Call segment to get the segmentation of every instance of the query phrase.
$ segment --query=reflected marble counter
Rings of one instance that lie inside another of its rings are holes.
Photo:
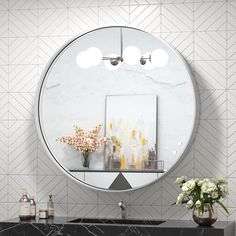
[[[2,222],[0,222],[0,236],[40,236],[44,235],[51,236],[86,236],[90,235],[95,236],[113,236],[118,235],[123,236],[127,235],[132,236],[140,235],[151,236],[221,236],[235,236],[235,222],[217,222],[211,227],[199,227],[192,221],[168,220],[161,224],[157,225],[133,225],[111,224],[95,223],[97,224],[79,223],[67,223],[76,218],[56,217],[52,219],[44,220],[38,219],[30,221],[21,221],[17,218]]]

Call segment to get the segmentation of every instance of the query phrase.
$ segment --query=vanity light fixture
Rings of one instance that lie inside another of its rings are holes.
[[[120,30],[120,55],[115,54],[113,53],[107,56],[103,56],[101,50],[96,47],[91,47],[86,50],[79,53],[76,58],[76,62],[79,67],[86,69],[90,67],[99,65],[103,61],[107,69],[112,70],[116,70],[120,67],[122,62],[123,62],[129,65],[134,65],[139,64],[149,71],[155,67],[164,67],[168,62],[169,57],[165,50],[161,49],[156,49],[151,53],[146,52],[143,56],[140,50],[134,46],[128,46],[123,50],[123,38],[122,27]]]

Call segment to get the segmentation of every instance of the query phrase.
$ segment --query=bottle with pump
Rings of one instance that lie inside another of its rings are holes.
[[[27,195],[27,193],[25,189],[23,189],[22,192],[22,196],[19,201],[19,216],[20,220],[30,220],[31,218],[31,211],[30,200]]]
[[[54,217],[54,205],[52,199],[52,195],[49,195],[49,200],[47,204],[48,212],[48,217],[51,218],[49,217]]]
[[[31,219],[35,219],[36,217],[36,204],[34,200],[34,197],[32,196],[29,197],[30,201],[31,215]]]

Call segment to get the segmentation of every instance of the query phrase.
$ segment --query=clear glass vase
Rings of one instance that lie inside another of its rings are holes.
[[[193,211],[193,219],[198,225],[203,226],[210,226],[215,223],[218,217],[217,209],[214,204],[206,203],[205,203],[203,207],[204,208],[194,208]]]
[[[90,153],[88,152],[83,152],[82,155],[82,163],[83,167],[89,168],[90,160]]]

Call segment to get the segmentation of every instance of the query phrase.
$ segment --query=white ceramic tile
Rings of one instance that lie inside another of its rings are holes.
[[[35,92],[38,82],[38,69],[36,65],[10,65],[9,68],[9,91],[12,92]],[[1,71],[1,66],[0,69]]]
[[[127,5],[125,6],[129,5],[129,0],[98,0],[99,4],[99,6],[122,6]],[[96,1],[93,1],[93,3],[94,5]],[[132,2],[131,0],[130,3]],[[78,0],[80,1],[82,0]],[[93,0],[89,0],[91,1]]]
[[[162,31],[165,32],[178,32],[189,31],[193,31],[193,3],[186,3],[184,4],[163,4],[162,11]]]
[[[0,65],[0,92],[7,92],[8,90],[8,66],[6,65]]]
[[[104,7],[99,7],[99,26],[103,26],[116,25],[127,25],[129,22],[129,6],[102,6]]]
[[[89,218],[96,217],[97,215],[97,210],[98,206],[97,205],[85,204],[68,204],[68,216],[71,217],[80,217]]]
[[[5,203],[1,204],[0,205],[0,220],[2,221],[7,220],[8,216],[8,205]]]
[[[236,117],[236,90],[228,90],[227,93],[227,97],[228,97],[227,101],[228,105],[228,119],[235,119]]]
[[[228,42],[227,40],[228,44],[227,44],[228,46],[228,59],[233,60],[235,60],[236,58],[236,42],[235,44],[236,38],[236,31],[229,31],[227,35],[228,39],[227,37]]]
[[[227,154],[226,139],[227,141],[226,132],[226,120],[201,120],[199,126],[198,132],[195,143],[195,176],[198,177],[227,176]]]
[[[227,10],[227,29],[230,30],[236,30],[236,1],[228,1]]]
[[[236,89],[236,61],[228,61],[227,67],[228,65],[227,72],[227,81],[228,89]]]
[[[67,2],[69,1],[59,0],[39,0],[38,3],[38,7],[39,9],[46,8],[46,9],[48,8],[52,9],[57,8],[64,8],[64,9],[68,6]]]
[[[28,175],[37,175],[37,135],[35,126],[34,121],[10,121],[9,124],[9,174]]]
[[[69,14],[68,31],[69,35],[73,35],[76,36],[82,33],[86,32],[90,30],[98,27],[98,8],[96,7],[92,7],[88,8],[73,8],[69,9]]]
[[[130,213],[129,217],[139,219],[137,218],[146,219],[152,219],[156,220],[161,219],[162,207],[160,206],[153,206],[147,205],[149,206],[134,206],[136,207],[131,206],[130,209]]]
[[[52,36],[50,37],[39,37],[38,46],[38,63],[40,64],[44,64],[48,63],[52,56],[54,56],[57,51],[64,46],[67,41],[67,36]]]
[[[227,116],[226,115],[227,112],[226,107],[227,102],[226,95],[226,90],[201,90],[200,92],[199,90],[200,96],[200,102],[201,110],[200,119],[226,119]]]
[[[1,37],[8,37],[8,20],[9,14],[8,16],[8,11],[1,11],[0,14],[0,25],[1,25],[0,29],[0,33]],[[0,7],[1,9],[1,5]]]
[[[39,22],[38,32],[40,36],[55,36],[66,35],[67,33],[68,18],[68,14],[67,9],[41,9],[38,11],[39,17]]]
[[[38,176],[38,201],[46,203],[48,201],[50,193],[51,194],[53,195],[53,200],[55,203],[62,204],[66,204],[67,202],[67,177],[65,176]]]
[[[0,3],[0,10],[7,10],[8,8],[8,2],[10,1],[6,0],[2,0]]]
[[[185,59],[189,60],[193,60],[193,38],[193,33],[191,32],[177,32],[171,33],[173,32],[169,32],[167,33],[162,33],[162,38],[179,52]]]
[[[8,64],[8,47],[9,43],[7,38],[0,38],[0,63],[1,65],[5,65]]]
[[[162,181],[162,206],[170,206],[176,202],[177,197],[181,191],[181,190],[177,184],[175,184],[176,177],[164,177]],[[190,175],[189,178],[191,178]]]
[[[227,143],[228,165],[228,173],[229,177],[236,177],[236,162],[235,158],[236,148],[236,120],[229,120],[227,124]]]
[[[138,5],[130,6],[130,20],[129,25],[133,27],[136,27],[143,30],[150,32],[160,32],[161,30],[161,6],[158,4],[154,5]]]
[[[8,118],[8,94],[6,93],[0,93],[0,99],[1,103],[0,110],[0,120],[7,120]]]
[[[36,9],[37,7],[37,1],[39,0],[19,0],[21,1],[17,0],[9,0],[9,9],[15,9],[13,10],[24,9]]]
[[[226,61],[209,61],[206,60],[202,61],[195,61],[194,64],[194,72],[197,83],[199,88],[202,89],[226,89]]]
[[[226,32],[224,31],[213,32],[211,31],[206,31],[204,32],[195,32],[194,35],[194,49],[195,53],[194,58],[196,60],[225,60],[226,58]]]
[[[85,0],[87,1],[81,0],[68,0],[69,7],[95,7],[93,6],[98,7],[98,4],[99,0]],[[110,4],[110,0],[108,1]]]
[[[68,204],[55,203],[54,201],[54,216],[57,217],[61,217],[59,216],[66,217],[67,217],[68,208]],[[39,202],[36,206],[37,209],[43,208],[41,209],[47,209],[47,202]],[[41,223],[46,223],[46,221],[44,220],[40,220]]]
[[[9,175],[9,185],[8,189],[9,193],[8,197],[9,199],[9,203],[18,203],[20,198],[22,194],[22,189],[25,189],[29,195],[34,196],[34,197],[37,202],[37,176],[25,175]]]
[[[117,192],[111,193],[101,192],[102,191],[98,192],[98,204],[105,205],[116,205],[122,200],[127,204],[129,204],[129,199],[130,193],[128,192],[126,192],[121,193]]]
[[[192,220],[192,210],[187,210],[185,206],[172,206],[168,205],[170,206],[163,206],[162,209],[162,219],[180,220]]]
[[[8,201],[8,175],[0,175],[0,202],[3,203],[7,203]],[[1,205],[0,208],[1,209]],[[1,215],[0,217],[1,219]],[[1,213],[1,210],[0,211]]]
[[[0,121],[0,174],[8,174],[8,158],[9,160],[8,153],[8,140],[9,142],[8,135],[8,130],[9,124],[8,126],[8,121]]]
[[[87,204],[96,205],[98,202],[98,192],[95,190],[93,190],[74,181],[75,180],[68,179],[68,203],[79,204]]]
[[[35,93],[10,93],[9,96],[9,119],[12,120],[32,120],[34,115],[34,109]]]
[[[46,151],[44,145],[43,147],[40,140],[38,140],[38,150],[37,148],[38,154],[38,162],[37,166],[38,170],[38,175],[46,176],[65,175],[64,170],[61,169],[60,166],[56,164]]]
[[[130,192],[130,205],[136,206],[153,205],[151,206],[157,205],[161,205],[162,184],[162,183],[163,182],[159,181],[146,187],[136,190]]]
[[[193,145],[189,151],[175,167],[171,172],[167,174],[168,177],[175,176],[175,177],[180,176],[186,175],[187,176],[193,176],[194,174],[194,143]]]
[[[38,20],[37,18],[38,14],[37,10],[12,10],[10,11],[9,12],[9,36],[12,37],[18,37],[31,36],[35,36],[37,33],[37,26]]]
[[[37,62],[37,39],[34,37],[30,37],[24,38],[26,37],[22,38],[10,38],[9,41],[9,63],[12,64],[36,64]]]
[[[213,2],[205,2],[195,3],[194,6],[194,30],[197,31],[211,31],[226,30],[226,2],[215,2],[211,1]]]

